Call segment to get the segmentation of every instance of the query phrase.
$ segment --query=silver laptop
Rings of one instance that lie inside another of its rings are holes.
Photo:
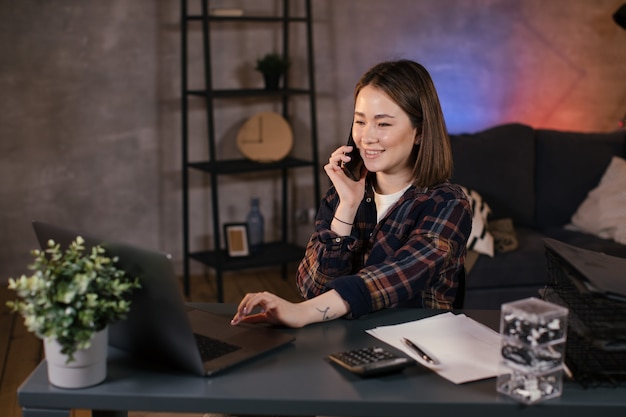
[[[130,311],[126,319],[109,326],[109,344],[135,354],[140,358],[146,358],[182,371],[200,375],[209,376],[276,349],[295,340],[293,335],[269,327],[246,325],[231,326],[229,318],[186,305],[176,279],[169,255],[95,237],[76,231],[34,220],[33,227],[41,247],[45,248],[50,238],[65,248],[79,235],[83,237],[87,247],[101,245],[109,256],[118,256],[117,266],[131,276],[140,278],[142,288],[134,292]]]

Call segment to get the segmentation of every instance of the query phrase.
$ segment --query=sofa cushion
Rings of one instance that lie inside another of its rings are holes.
[[[477,309],[500,310],[502,304],[530,297],[540,297],[540,290],[545,287],[542,285],[531,285],[529,286],[502,288],[474,289],[467,289],[465,295],[463,308],[468,309]]]
[[[541,233],[532,229],[524,227],[516,227],[516,233],[519,244],[518,249],[504,253],[497,253],[492,259],[482,255],[477,259],[466,279],[466,288],[497,288],[531,286],[544,286],[547,281],[547,261],[544,254],[544,244],[543,240],[545,236]]]
[[[614,155],[598,186],[591,191],[572,217],[572,224],[584,232],[591,233],[603,238],[612,239],[626,246],[626,160]]]
[[[532,225],[534,221],[534,208],[535,204],[534,193],[535,188],[533,174],[535,167],[534,129],[522,124],[505,124],[473,134],[458,134],[450,136],[455,167],[452,181],[468,188],[477,190],[491,207],[493,218],[512,218],[516,225]]]
[[[482,198],[479,193],[474,190],[467,189],[466,187],[460,186],[468,198],[473,214],[471,232],[467,242],[467,249],[475,251],[479,253],[493,257],[494,253],[494,240],[492,235],[488,229],[488,217],[491,211],[488,204]]]
[[[535,202],[537,227],[541,229],[557,226],[563,226],[569,223],[571,218],[590,190],[597,186],[613,155],[624,157],[626,143],[626,131],[619,131],[611,133],[583,133],[547,130],[537,130],[536,141],[536,198]]]

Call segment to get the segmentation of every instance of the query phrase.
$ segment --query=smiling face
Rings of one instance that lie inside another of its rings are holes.
[[[412,156],[417,140],[417,129],[413,127],[407,114],[386,94],[381,90],[371,85],[366,85],[359,92],[356,98],[353,127],[352,131],[354,139],[368,171],[376,173],[378,180],[382,177],[395,183],[401,183],[407,186],[412,180],[413,160]]]

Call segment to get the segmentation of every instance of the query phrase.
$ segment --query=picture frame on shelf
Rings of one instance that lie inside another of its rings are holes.
[[[245,257],[250,255],[249,242],[249,237],[247,225],[246,223],[228,223],[223,225],[227,253],[229,257]]]

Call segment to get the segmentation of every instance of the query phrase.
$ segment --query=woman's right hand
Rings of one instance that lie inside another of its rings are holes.
[[[340,205],[344,205],[353,212],[349,219],[352,220],[363,197],[365,189],[365,170],[358,182],[351,179],[344,173],[341,166],[342,162],[346,162],[350,161],[350,157],[346,154],[353,150],[353,146],[344,145],[335,150],[330,156],[328,162],[324,167],[326,173],[333,184],[340,198]]]

